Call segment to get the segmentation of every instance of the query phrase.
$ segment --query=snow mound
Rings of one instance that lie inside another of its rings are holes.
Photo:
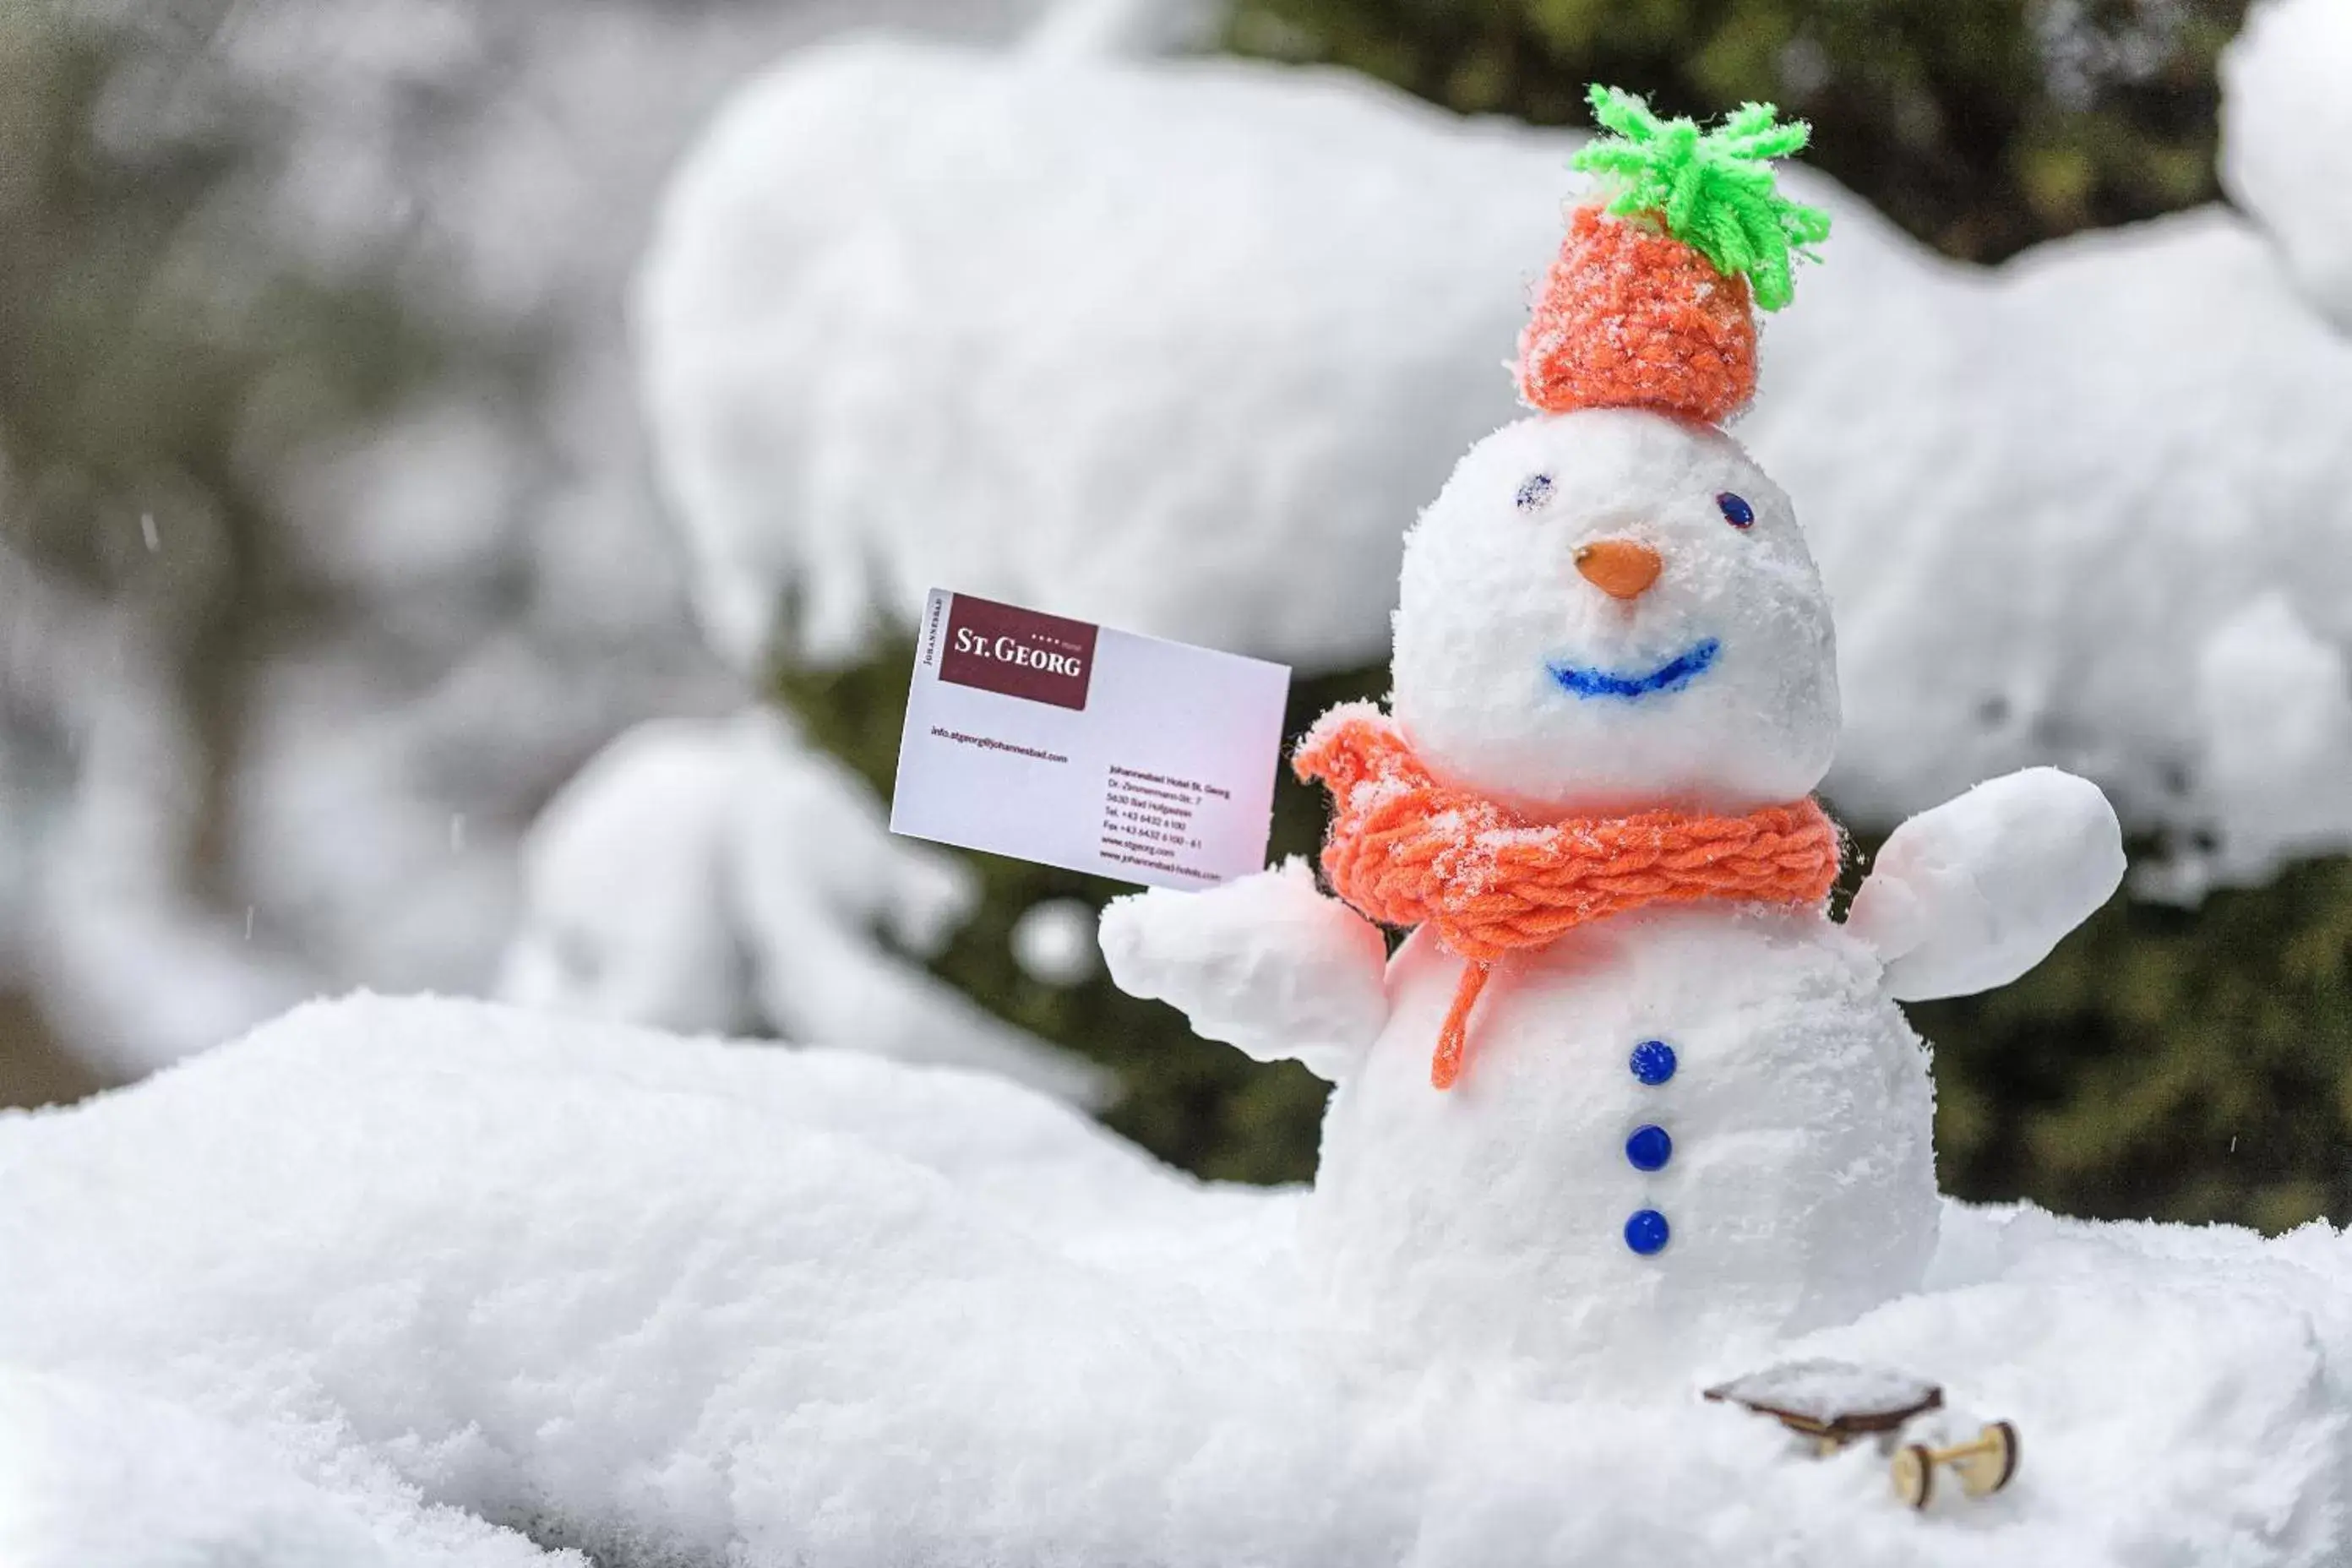
[[[333,1489],[296,1474],[297,1463],[249,1433],[118,1387],[0,1366],[0,1560],[16,1568],[589,1568],[574,1552],[544,1552],[525,1538],[457,1510],[421,1504],[414,1489],[354,1454],[335,1458],[341,1483]]]
[[[0,1537],[12,1568],[80,1568],[117,1539],[131,1562],[510,1563],[568,1547],[605,1566],[1081,1563],[1713,1563],[1741,1551],[1862,1563],[2323,1564],[2347,1552],[2352,1251],[2324,1226],[2268,1243],[2238,1229],[2081,1225],[2027,1211],[1950,1210],[1932,1289],[1790,1350],[1939,1380],[1956,1406],[2019,1424],[2025,1469],[2000,1499],[1917,1519],[1893,1503],[1880,1458],[1864,1448],[1820,1463],[1769,1422],[1697,1399],[1699,1386],[1753,1367],[1694,1367],[1687,1396],[1621,1405],[1547,1402],[1505,1367],[1442,1363],[1420,1379],[1374,1380],[1333,1362],[1301,1300],[1290,1249],[1297,1194],[1209,1188],[1161,1169],[1055,1103],[984,1077],[830,1052],[750,1049],[460,1002],[358,999],[306,1008],[231,1047],[74,1110],[0,1117],[0,1358],[6,1386]]]
[[[802,653],[850,658],[887,618],[911,626],[929,586],[947,584],[1124,627],[1328,668],[1368,657],[1391,604],[1401,527],[1460,448],[1510,410],[1508,382],[1497,369],[1520,291],[1496,270],[1541,264],[1555,224],[1556,145],[1466,127],[1336,73],[1280,73],[1205,59],[1158,69],[885,41],[845,41],[798,52],[731,101],[675,176],[643,268],[637,318],[646,405],[661,467],[697,562],[698,603],[712,639],[740,661],[757,658],[787,586],[804,595],[793,632]],[[1493,201],[1498,179],[1531,200]]]
[[[1466,447],[1515,414],[1505,371],[1532,279],[1555,249],[1573,136],[1451,118],[1345,77],[1232,62],[1051,61],[869,40],[795,54],[734,99],[677,174],[641,272],[637,327],[646,404],[674,514],[695,556],[702,618],[724,653],[754,659],[792,603],[791,649],[819,660],[852,658],[938,584],[1327,670],[1383,658],[1403,530]],[[2263,879],[2284,858],[2352,846],[2352,688],[2326,677],[2352,653],[2352,344],[2312,310],[2265,235],[2221,208],[2046,246],[1994,270],[1957,267],[1906,239],[1847,192],[1798,170],[1790,189],[1836,216],[1829,258],[1769,331],[1759,408],[1738,434],[1793,498],[1839,611],[1847,732],[1830,791],[1843,809],[1883,827],[1991,775],[2044,763],[2093,777],[2135,828],[2175,840],[2170,890]],[[2236,765],[2249,663],[2294,675],[2260,687],[2264,730],[2296,741],[2261,778]],[[2279,93],[2287,132],[2317,135],[2337,109]]]
[[[783,715],[757,709],[723,721],[659,720],[631,730],[597,756],[545,809],[523,846],[526,916],[506,955],[499,994],[515,1004],[689,1032],[772,1032],[790,1041],[859,1049],[900,1059],[983,1068],[1084,1105],[1104,1104],[1114,1087],[1104,1069],[994,1017],[902,954],[935,952],[969,914],[977,892],[961,861],[890,835],[868,787],[838,761],[809,750]]]
[[[1158,54],[1212,48],[1223,16],[1214,0],[1056,0],[1046,6],[1022,39],[1022,48],[1043,58],[1144,58]]]
[[[1274,868],[1200,891],[1153,889],[1116,899],[1103,912],[1099,941],[1113,982],[1130,995],[1164,1001],[1184,1012],[1191,1028],[1203,1038],[1229,1043],[1259,1061],[1297,1058],[1334,1082],[1380,1033],[1390,1010],[1382,981],[1387,951],[1381,931],[1341,902],[1318,892],[1314,872],[1304,859],[1292,856]]]
[[[2347,331],[2352,331],[2352,207],[2344,195],[2352,179],[2352,105],[2341,85],[2352,67],[2352,8],[2339,0],[2267,0],[2250,16],[2245,29],[2222,58],[2223,109],[2221,174],[2231,195],[2257,217],[2280,244],[2292,272],[2315,305]]]

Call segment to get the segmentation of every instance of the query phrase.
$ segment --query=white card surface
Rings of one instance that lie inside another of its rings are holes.
[[[934,588],[923,616],[892,803],[893,832],[1139,883],[1183,889],[1203,887],[1264,868],[1290,670],[1280,665],[1075,621]]]

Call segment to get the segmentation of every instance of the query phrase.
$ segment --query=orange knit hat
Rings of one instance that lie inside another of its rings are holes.
[[[1829,216],[1778,195],[1768,160],[1801,150],[1810,132],[1802,122],[1778,123],[1772,105],[1746,104],[1715,131],[1704,132],[1687,117],[1661,121],[1633,95],[1595,85],[1589,97],[1599,121],[1618,134],[1598,139],[1574,156],[1571,166],[1600,174],[1614,188],[1606,201],[1575,208],[1565,242],[1536,293],[1533,316],[1521,335],[1516,374],[1522,400],[1538,410],[1558,414],[1586,407],[1644,407],[1717,425],[1744,409],[1754,394],[1757,329],[1750,303],[1776,310],[1790,299],[1792,260],[1828,235]]]

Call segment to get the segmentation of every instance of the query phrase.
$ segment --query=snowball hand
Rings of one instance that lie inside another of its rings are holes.
[[[1996,778],[1903,824],[1888,839],[1852,906],[1846,927],[1880,952],[1887,993],[1900,1001],[1971,994],[2004,984],[2026,973],[2115,891],[2126,868],[2119,826],[2111,806],[2095,784],[2054,768],[2036,767]]]
[[[1295,858],[1273,869],[1197,893],[1156,889],[1118,900],[1104,911],[1099,942],[1111,977],[1129,994],[1168,1002],[1185,1014],[1198,1035],[1231,1044],[1260,1061],[1296,1058],[1320,1076],[1337,1081],[1379,1035],[1389,1013],[1384,990],[1385,947],[1378,929],[1337,900],[1318,893],[1306,863]]]

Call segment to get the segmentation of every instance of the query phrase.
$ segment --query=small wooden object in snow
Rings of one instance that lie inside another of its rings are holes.
[[[2012,1423],[1999,1421],[1981,1426],[1975,1439],[1941,1448],[1915,1444],[1903,1447],[1894,1455],[1890,1472],[1897,1495],[1914,1510],[1925,1510],[1933,1500],[1936,1467],[1948,1463],[1958,1478],[1964,1493],[1971,1497],[1986,1497],[2006,1487],[2016,1473],[2020,1455],[2018,1436]]]
[[[1828,1361],[1808,1361],[1783,1364],[1704,1390],[1706,1399],[1733,1404],[1772,1417],[1814,1441],[1817,1453],[1827,1456],[1866,1436],[1887,1446],[1913,1418],[1944,1407],[1941,1387],[1902,1373]],[[1982,1426],[1974,1439],[1941,1448],[1913,1442],[1894,1450],[1890,1472],[1898,1498],[1914,1510],[1925,1510],[1933,1500],[1937,1467],[1949,1464],[1967,1496],[1984,1497],[2005,1488],[2016,1474],[2020,1451],[2015,1426],[2004,1420]]]

